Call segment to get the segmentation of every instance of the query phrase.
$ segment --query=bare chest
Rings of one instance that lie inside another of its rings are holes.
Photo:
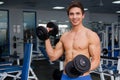
[[[65,49],[70,50],[68,49],[75,50],[83,50],[87,48],[88,48],[88,39],[86,35],[84,34],[80,35],[72,35],[74,36],[71,35],[67,36],[64,41],[64,45]]]

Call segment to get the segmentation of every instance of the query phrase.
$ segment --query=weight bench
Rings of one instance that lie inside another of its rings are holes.
[[[93,73],[101,74],[100,75],[101,80],[105,80],[105,76],[104,78],[105,75],[110,77],[111,79],[109,80],[120,80],[120,57],[116,58],[110,57],[112,58],[108,57],[101,57],[101,61],[98,69],[94,71],[90,72]],[[117,61],[117,64],[111,64],[113,65],[109,64],[111,65],[110,67],[108,63],[108,65],[104,64],[106,65],[102,64],[104,63],[104,60],[111,61],[112,59],[113,63],[115,61]]]
[[[10,65],[14,64],[11,62],[0,62],[0,66]]]
[[[30,66],[31,62],[31,58],[32,54],[33,44],[29,43],[25,43],[24,54],[23,65],[22,66],[18,65],[19,66],[15,65],[17,66],[11,65],[7,66],[3,66],[3,68],[0,68],[0,80],[3,80],[7,77],[11,77],[15,80],[17,79],[18,80],[18,79],[23,80],[33,79],[38,80],[38,79]],[[31,76],[29,75],[31,72],[32,75]]]
[[[7,60],[7,62],[11,62],[11,63],[14,63],[15,60],[17,65],[20,65],[20,59],[19,56],[16,55],[7,55],[7,56],[3,56],[1,58],[4,59],[4,61],[2,61],[2,63],[4,63],[5,64]],[[0,63],[1,63],[1,62]],[[4,62],[5,62],[5,63]]]

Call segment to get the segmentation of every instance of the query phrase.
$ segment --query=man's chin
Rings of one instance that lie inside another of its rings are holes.
[[[73,26],[78,26],[78,24],[73,24]]]

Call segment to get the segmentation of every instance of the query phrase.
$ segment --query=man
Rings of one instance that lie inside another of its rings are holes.
[[[45,41],[46,50],[49,57],[51,61],[54,61],[60,58],[63,54],[63,52],[65,56],[64,67],[66,66],[68,62],[72,61],[77,55],[81,54],[85,56],[91,60],[91,65],[90,70],[86,72],[82,75],[76,78],[70,78],[66,73],[64,69],[61,79],[62,80],[92,80],[90,75],[90,71],[94,70],[99,66],[100,60],[100,42],[99,38],[97,34],[91,30],[87,28],[83,25],[82,21],[84,18],[84,9],[81,3],[79,2],[72,2],[68,8],[67,11],[68,16],[72,26],[71,30],[69,32],[65,32],[61,37],[59,41],[56,45],[55,48],[52,47],[50,41],[50,40],[48,37]]]

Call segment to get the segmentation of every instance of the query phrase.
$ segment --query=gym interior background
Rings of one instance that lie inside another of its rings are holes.
[[[25,43],[32,42],[33,46],[31,60],[31,66],[34,72],[38,79],[39,80],[53,80],[52,76],[52,72],[57,68],[61,67],[61,61],[57,60],[59,61],[54,62],[54,64],[46,60],[46,58],[44,54],[40,51],[40,47],[44,47],[44,42],[40,41],[36,36],[35,32],[35,28],[39,25],[46,26],[46,24],[50,21],[55,22],[59,27],[59,33],[56,38],[59,38],[64,32],[69,31],[71,27],[66,13],[66,9],[67,5],[73,0],[58,0],[60,1],[52,0],[3,0],[4,2],[0,6],[0,62],[4,62],[11,61],[14,63],[11,65],[21,65],[24,55],[24,49]],[[120,80],[120,64],[119,60],[120,52],[120,13],[119,15],[120,9],[120,4],[112,1],[116,1],[120,2],[120,0],[80,0],[83,4],[86,10],[85,9],[85,14],[84,25],[89,28],[98,33],[99,36],[101,40],[101,49],[102,47],[101,56],[101,62],[100,67],[96,70],[91,72],[92,76],[93,76],[93,80],[99,79],[100,80]],[[52,9],[52,7],[56,7],[57,6],[62,7],[62,9]],[[54,39],[51,38],[51,42],[55,43],[54,42]],[[8,80],[7,76],[4,80]],[[47,72],[50,71],[50,73]],[[1,71],[0,74],[2,74]],[[2,67],[1,63],[0,64]]]

